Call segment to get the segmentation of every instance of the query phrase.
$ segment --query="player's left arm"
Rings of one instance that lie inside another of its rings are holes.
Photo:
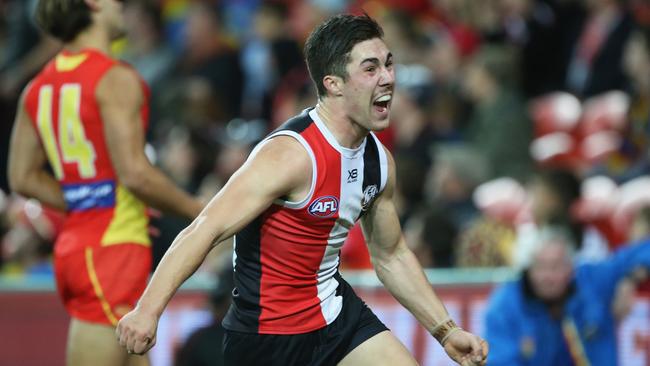
[[[364,235],[368,244],[371,257],[377,276],[387,289],[402,305],[406,307],[427,330],[434,335],[440,330],[437,337],[451,358],[462,365],[473,364],[484,364],[487,353],[487,344],[478,337],[459,329],[452,329],[448,326],[449,314],[429,283],[416,257],[408,248],[403,237],[395,207],[393,203],[393,196],[395,188],[395,163],[387,151],[389,167],[388,181],[384,190],[361,220]],[[444,333],[447,328],[448,337],[440,333]]]
[[[46,156],[30,118],[25,109],[24,101],[26,92],[24,92],[20,100],[10,142],[8,165],[8,177],[11,190],[26,197],[34,198],[47,205],[60,210],[66,210],[66,205],[61,187],[52,174],[46,170]]]

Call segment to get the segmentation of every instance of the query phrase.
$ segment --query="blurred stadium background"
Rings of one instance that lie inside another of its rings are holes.
[[[650,234],[650,6],[647,0],[308,0],[126,0],[128,36],[114,45],[115,55],[135,65],[153,89],[149,155],[176,183],[198,196],[211,197],[245,159],[253,144],[284,120],[317,101],[302,59],[302,44],[313,26],[334,13],[365,11],[380,22],[397,64],[397,87],[390,129],[379,134],[392,151],[398,164],[398,208],[409,246],[415,251],[450,310],[465,327],[481,332],[485,300],[494,284],[513,277],[527,264],[530,247],[548,228],[563,230],[578,249],[578,261],[598,261],[629,241]],[[40,34],[31,17],[36,0],[0,0],[0,365],[63,365],[67,318],[54,292],[50,255],[63,215],[9,193],[6,176],[7,147],[19,93],[31,76],[58,50],[59,43]],[[178,294],[161,322],[158,344],[151,354],[155,365],[184,364],[177,352],[193,330],[210,323],[214,313],[207,306],[218,297],[220,276],[230,262],[230,249],[224,244]],[[341,263],[347,277],[424,365],[447,365],[438,346],[381,288],[372,273],[360,230],[355,230],[344,248]],[[650,286],[641,286],[628,317],[619,324],[620,365],[650,365]],[[157,259],[186,222],[152,213]]]

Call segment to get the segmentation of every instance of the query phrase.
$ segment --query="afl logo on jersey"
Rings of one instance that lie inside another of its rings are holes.
[[[338,210],[339,203],[337,198],[333,196],[324,196],[318,198],[312,202],[308,209],[309,213],[314,216],[325,218],[333,216]]]

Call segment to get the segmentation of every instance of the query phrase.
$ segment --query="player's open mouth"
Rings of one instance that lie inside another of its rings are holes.
[[[392,95],[388,94],[387,94],[378,98],[373,101],[373,104],[378,112],[383,113],[387,112],[389,106],[392,99]]]

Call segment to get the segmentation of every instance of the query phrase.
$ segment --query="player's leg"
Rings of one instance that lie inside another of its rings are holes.
[[[338,339],[344,339],[345,345],[342,349],[337,349],[338,355],[338,365],[347,366],[391,366],[395,365],[406,366],[418,365],[405,347],[388,329],[372,311],[356,294],[350,285],[338,275],[336,279],[340,283],[336,293],[343,297],[343,307],[338,317],[331,325],[330,335]]]
[[[127,360],[126,366],[149,366],[150,364],[148,353],[144,355],[128,355]]]
[[[349,353],[339,362],[339,366],[384,366],[400,365],[402,366],[417,365],[416,361],[402,343],[389,331],[384,331],[368,339],[355,348]]]
[[[129,355],[124,348],[119,345],[115,338],[115,329],[111,326],[91,323],[72,318],[68,335],[67,354],[67,366],[73,366],[94,365],[101,366],[147,366],[150,364],[147,356]]]
[[[115,337],[115,326],[120,318],[132,308],[145,287],[152,257],[148,248],[138,245],[116,245],[107,247],[87,248],[82,252],[63,261],[59,261],[61,271],[66,273],[56,278],[59,290],[72,317],[68,336],[67,361],[68,366],[87,365],[148,365],[148,358],[135,355],[128,355],[126,349],[120,346]]]
[[[120,346],[115,337],[115,331],[113,327],[109,325],[91,323],[73,318],[71,319],[68,335],[66,366],[83,366],[87,365],[100,366],[106,366],[125,365],[128,355],[125,349]]]

